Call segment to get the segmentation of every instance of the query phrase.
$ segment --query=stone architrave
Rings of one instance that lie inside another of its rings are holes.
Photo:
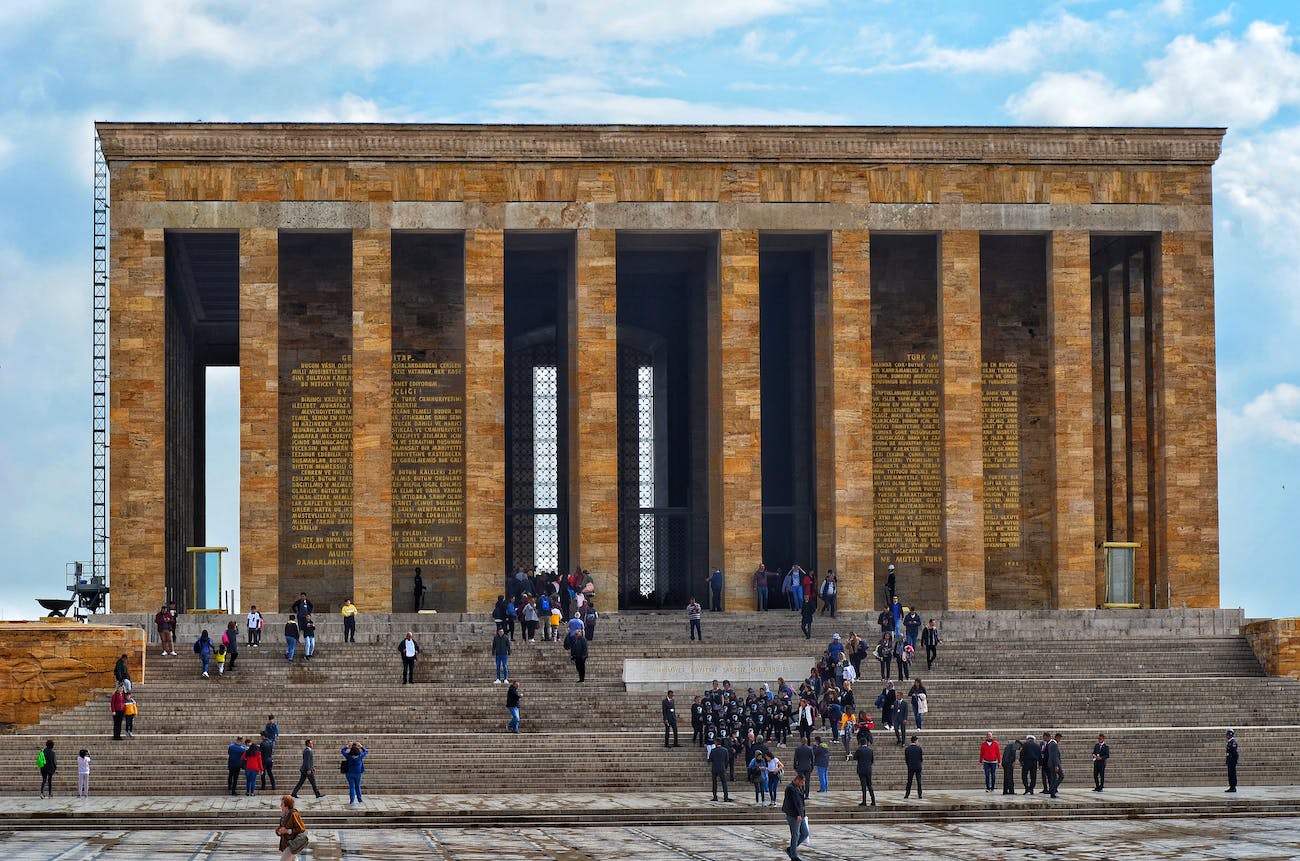
[[[759,322],[759,232],[724,230],[720,232],[719,263],[719,329],[720,393],[722,554],[721,562],[724,572],[724,608],[733,610],[753,607],[752,574],[762,557],[762,505]],[[710,571],[718,562],[710,562]]]
[[[833,566],[838,578],[838,605],[845,608],[870,608],[877,593],[874,582],[873,475],[871,407],[872,365],[870,262],[870,238],[868,230],[834,231],[831,236],[831,340],[836,345],[832,358],[833,461],[834,489],[832,521],[834,529]]]
[[[353,358],[353,575],[352,598],[359,607],[379,612],[393,610],[392,511],[392,355],[391,232],[371,229],[354,231],[352,260]]]
[[[983,610],[986,604],[985,578],[983,491],[983,450],[981,359],[980,243],[979,231],[944,231],[940,244],[939,320],[943,411],[944,532],[947,580],[946,595],[948,610]]]
[[[1166,233],[1160,235],[1154,302],[1156,369],[1153,387],[1163,424],[1157,443],[1157,512],[1162,567],[1156,589],[1158,598],[1167,600],[1170,606],[1219,607],[1219,569],[1215,361],[1212,233],[1208,230]]]
[[[570,517],[576,518],[578,542],[571,557],[607,588],[601,589],[597,607],[604,613],[618,610],[618,535],[617,358],[616,234],[614,230],[577,230],[574,312],[576,316],[575,361],[576,432],[577,452],[572,462],[576,471],[575,492],[570,501]]]
[[[240,587],[242,606],[257,605],[264,613],[278,609],[280,514],[279,436],[279,391],[278,230],[254,227],[240,231],[239,257],[240,489]]]
[[[465,232],[465,405],[466,611],[487,612],[504,587],[506,563],[503,535],[505,524],[505,471],[504,396],[505,368],[504,307],[504,234],[502,230],[478,229]]]
[[[164,231],[160,229],[113,228],[110,243],[110,315],[109,338],[112,379],[110,390],[110,451],[124,453],[109,460],[110,512],[111,605],[115,612],[151,612],[164,597],[165,547],[165,345],[165,292]]]
[[[1095,606],[1097,571],[1093,461],[1093,381],[1090,237],[1087,232],[1057,231],[1051,235],[1048,268],[1049,370],[1051,405],[1053,514],[1052,539],[1053,605],[1059,609],[1086,609]]]

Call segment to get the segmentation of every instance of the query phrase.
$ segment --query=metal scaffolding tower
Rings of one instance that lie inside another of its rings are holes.
[[[108,505],[107,496],[109,447],[108,430],[108,402],[109,374],[108,361],[109,283],[108,248],[109,242],[109,171],[103,155],[99,138],[95,134],[94,144],[93,271],[92,449],[92,574],[106,584],[108,569]]]

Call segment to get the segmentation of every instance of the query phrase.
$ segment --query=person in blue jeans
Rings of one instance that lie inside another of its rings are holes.
[[[510,715],[510,719],[508,723],[508,730],[512,733],[518,733],[520,724],[520,712],[519,708],[521,700],[521,695],[517,680],[512,680],[507,691],[506,702],[507,711]]]
[[[285,654],[288,662],[292,663],[295,655],[299,634],[299,628],[295,617],[291,614],[286,621],[284,631],[284,635],[286,646]]]
[[[824,793],[828,791],[828,784],[830,760],[830,753],[829,748],[820,736],[815,736],[814,741],[814,763],[817,770],[819,782],[819,792]]]
[[[508,669],[508,659],[511,652],[511,642],[504,627],[498,627],[491,646],[492,653],[495,661],[495,676],[494,685],[509,682]]]
[[[786,854],[794,861],[799,861],[798,847],[810,838],[806,814],[804,787],[804,778],[801,774],[796,776],[791,785],[787,787],[782,810],[786,817],[790,832],[790,842]]]
[[[203,677],[208,678],[211,658],[214,652],[214,644],[210,638],[208,630],[204,628],[195,643],[193,649],[195,653],[199,655],[201,659],[202,673]]]
[[[364,758],[368,755],[368,750],[358,742],[353,742],[350,746],[346,745],[341,748],[341,754],[349,765],[345,774],[349,792],[349,803],[363,803],[361,787],[362,775],[364,771]]]

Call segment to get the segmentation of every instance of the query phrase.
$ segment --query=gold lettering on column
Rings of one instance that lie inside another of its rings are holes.
[[[287,397],[289,426],[288,543],[296,567],[350,566],[352,559],[352,359],[346,356],[339,362],[302,362],[290,371]]]
[[[393,494],[393,554],[395,567],[422,566],[460,569],[465,561],[465,391],[463,362],[429,360],[410,353],[397,352],[393,358],[392,422]]]
[[[940,419],[939,360],[936,353],[908,353],[902,361],[876,361],[872,366],[873,500],[876,554],[886,562],[932,565],[943,562],[942,513],[943,496],[942,461],[942,435]]]
[[[984,362],[982,366],[982,380],[984,491],[984,540],[986,550],[1022,550],[1021,520],[1021,493],[1020,394],[1019,367],[1016,362]],[[1016,567],[1024,564],[1020,553],[1001,554],[1003,567]]]

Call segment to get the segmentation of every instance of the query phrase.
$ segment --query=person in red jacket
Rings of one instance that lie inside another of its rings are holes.
[[[246,780],[246,796],[254,796],[257,786],[258,776],[262,773],[264,765],[260,746],[256,743],[251,743],[245,751],[242,757]]]
[[[113,740],[122,740],[122,730],[125,713],[125,690],[123,685],[119,684],[111,698],[110,707],[113,719]]]
[[[984,772],[986,792],[994,792],[996,787],[997,770],[1001,761],[1001,749],[990,730],[982,743],[979,756]]]

